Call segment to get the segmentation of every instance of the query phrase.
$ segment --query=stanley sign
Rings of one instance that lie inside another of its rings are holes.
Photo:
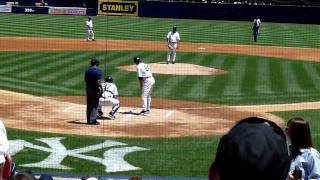
[[[98,5],[98,14],[101,15],[115,15],[134,16],[138,16],[138,1],[130,1],[112,0],[99,0]]]

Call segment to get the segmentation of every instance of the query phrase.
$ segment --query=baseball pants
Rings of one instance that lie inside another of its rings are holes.
[[[96,122],[97,118],[98,108],[97,110],[99,103],[99,96],[101,96],[97,93],[99,92],[95,92],[91,90],[87,90],[87,112],[86,110],[87,122],[89,124],[91,124]]]
[[[142,93],[141,97],[142,99],[143,110],[147,111],[151,109],[151,96],[155,82],[155,79],[152,77],[148,77],[150,78],[146,78],[143,82]]]
[[[171,50],[170,48],[167,54],[167,62],[171,62],[169,61],[174,62],[175,62],[176,58],[176,53],[177,43],[170,43],[170,45],[172,48]]]
[[[95,39],[93,30],[87,29],[87,40],[94,40]]]
[[[104,98],[105,97],[101,97],[99,100],[99,105],[98,109],[102,110],[101,109],[103,105],[104,106],[112,105],[112,109],[110,113],[112,115],[113,115],[117,112],[120,107],[120,101],[118,99],[110,97]]]

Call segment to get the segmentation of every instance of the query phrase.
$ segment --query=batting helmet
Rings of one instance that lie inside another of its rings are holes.
[[[90,62],[92,66],[97,65],[98,66],[100,62],[98,62],[100,61],[95,58],[92,58]]]
[[[137,63],[141,62],[141,58],[137,56],[133,58],[133,60],[136,64]]]
[[[113,81],[113,80],[112,76],[109,76],[105,79],[105,83],[106,82],[112,83]]]

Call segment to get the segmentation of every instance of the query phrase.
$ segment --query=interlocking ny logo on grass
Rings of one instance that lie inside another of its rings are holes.
[[[137,170],[141,168],[129,164],[129,163],[124,160],[124,156],[132,152],[148,150],[148,149],[143,148],[135,146],[131,147],[128,147],[127,144],[115,141],[107,140],[102,143],[85,147],[74,149],[68,149],[60,142],[65,138],[59,137],[55,137],[51,138],[41,138],[35,140],[45,143],[50,147],[45,147],[33,144],[24,140],[10,140],[10,154],[14,155],[22,151],[25,147],[35,149],[41,151],[50,153],[48,157],[43,160],[39,162],[27,164],[19,165],[25,167],[48,168],[68,170],[73,168],[60,164],[68,156],[72,157],[86,160],[91,161],[102,164],[105,168],[105,172],[116,172]],[[108,148],[104,153],[102,158],[87,155],[83,154],[89,152],[101,149],[105,149]],[[120,146],[127,146],[125,147],[118,147]]]

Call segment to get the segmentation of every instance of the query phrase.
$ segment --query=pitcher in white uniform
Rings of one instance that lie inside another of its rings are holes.
[[[150,113],[151,107],[151,96],[155,82],[155,80],[153,76],[149,66],[147,64],[143,63],[139,57],[134,57],[134,59],[133,60],[136,65],[137,69],[137,75],[139,80],[141,91],[142,104],[143,108],[140,114],[143,115]]]
[[[95,41],[95,39],[93,29],[93,22],[90,16],[89,16],[87,21],[86,22],[87,36],[87,41],[91,41],[89,40]]]
[[[99,98],[98,114],[98,118],[103,118],[102,106],[105,106],[112,105],[112,108],[108,115],[108,118],[112,120],[116,119],[115,118],[115,113],[117,112],[120,107],[120,102],[118,98],[118,93],[117,86],[113,83],[113,79],[112,76],[108,76],[105,80],[105,83],[102,83],[103,91],[102,97]]]
[[[176,26],[173,26],[172,31],[170,31],[167,35],[167,42],[169,50],[168,49],[167,60],[167,64],[171,63],[174,64],[176,59],[176,50],[178,49],[180,40],[180,36],[178,32],[177,31],[176,32],[177,28]]]

